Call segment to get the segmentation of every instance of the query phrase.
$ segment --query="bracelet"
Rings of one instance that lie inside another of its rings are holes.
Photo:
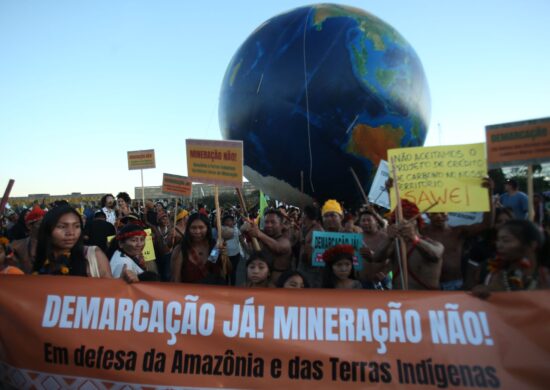
[[[416,246],[420,241],[420,240],[419,236],[415,236],[414,241],[413,239],[412,244]]]

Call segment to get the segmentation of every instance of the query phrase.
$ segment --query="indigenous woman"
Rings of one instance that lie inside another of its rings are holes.
[[[497,252],[496,256],[488,262],[488,272],[483,285],[477,286],[472,290],[474,295],[484,298],[488,296],[491,291],[514,291],[550,288],[548,269],[541,265],[537,256],[543,244],[542,234],[532,222],[525,220],[510,220],[501,226],[498,231],[496,245]]]
[[[111,242],[110,253],[112,253],[110,261],[110,266],[113,277],[117,278],[124,277],[124,273],[129,271],[137,276],[137,280],[151,280],[155,281],[159,279],[158,274],[147,270],[145,261],[142,253],[145,246],[146,233],[141,225],[133,224],[128,224],[121,228],[115,239]]]
[[[67,205],[54,208],[45,215],[39,228],[35,261],[34,266],[35,273],[42,274],[84,276],[107,278],[112,278],[111,270],[106,256],[98,247],[92,246],[88,247],[83,245],[82,226],[82,220],[80,214],[72,207]]]
[[[323,255],[325,266],[323,270],[323,287],[326,288],[349,289],[361,289],[362,287],[361,283],[356,279],[353,267],[353,261],[355,250],[353,246],[349,245],[337,245],[326,250]]]
[[[171,274],[171,281],[175,282],[192,283],[204,283],[217,284],[222,283],[220,261],[212,262],[208,260],[210,252],[214,247],[215,243],[212,237],[212,230],[207,217],[200,213],[195,213],[189,217],[186,229],[181,244],[175,247],[172,253],[171,262],[172,271]]]

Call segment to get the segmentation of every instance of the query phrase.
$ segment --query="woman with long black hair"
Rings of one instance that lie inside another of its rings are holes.
[[[171,262],[171,282],[223,284],[224,280],[221,276],[221,270],[220,261],[213,262],[208,260],[210,253],[215,246],[215,242],[212,235],[212,230],[208,218],[200,213],[195,213],[189,217],[184,235],[181,244],[175,247],[172,253]]]
[[[37,242],[36,257],[34,265],[34,270],[36,274],[65,275],[90,277],[113,278],[107,257],[98,247],[92,246],[88,247],[83,245],[82,222],[80,214],[72,207],[66,205],[53,208],[43,218],[39,229]]]

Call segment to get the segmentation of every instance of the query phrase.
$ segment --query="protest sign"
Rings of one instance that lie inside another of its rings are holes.
[[[164,173],[163,175],[162,192],[168,194],[177,195],[179,196],[190,197],[192,193],[192,182],[189,178],[182,176],[175,175]]]
[[[150,228],[146,229],[144,229],[145,233],[147,234],[145,240],[145,244],[144,248],[142,252],[144,259],[146,262],[155,260],[156,258],[153,241],[152,234],[152,232]],[[115,236],[108,236],[107,238],[107,242],[109,243],[113,240]]]
[[[550,118],[541,118],[532,120],[486,126],[487,157],[490,168],[496,168],[510,166],[539,164],[550,161]]]
[[[370,202],[386,209],[390,209],[390,202],[389,195],[386,189],[386,182],[390,176],[388,164],[386,160],[381,160],[371,186],[368,197],[369,201]]]
[[[17,388],[140,388],[157,389],[171,387],[285,389],[310,387],[323,388],[362,388],[373,386],[384,389],[463,388],[545,389],[549,382],[550,339],[546,334],[550,319],[550,293],[546,291],[496,293],[486,302],[463,292],[440,292],[396,291],[388,293],[342,290],[243,289],[187,284],[140,283],[128,285],[124,281],[60,276],[15,276],[0,275],[0,380]]]
[[[187,166],[189,178],[196,182],[236,187],[242,187],[243,167],[243,145],[242,141],[222,141],[200,140],[186,139],[187,159]]]
[[[155,153],[153,149],[149,149],[151,150],[127,151],[128,161],[128,169],[130,170],[147,169],[156,167],[155,160]]]
[[[358,270],[362,270],[363,266],[362,258],[359,251],[363,244],[363,238],[361,233],[350,233],[328,232],[314,231],[312,237],[312,265],[318,267],[324,267],[325,265],[322,256],[325,250],[336,245],[345,244],[352,245],[355,249],[354,260],[353,258],[354,269]]]
[[[448,213],[448,226],[457,226],[470,225],[474,224],[481,223],[483,219],[483,213]]]
[[[432,212],[480,212],[489,211],[490,207],[488,189],[482,187],[482,178],[487,175],[484,143],[477,144],[431,147],[418,147],[394,149],[388,150],[390,169],[394,160],[397,173],[397,181],[401,198],[407,199],[413,202],[422,210],[438,202],[436,206],[431,209]],[[396,206],[395,191],[391,190],[390,197],[392,208]]]

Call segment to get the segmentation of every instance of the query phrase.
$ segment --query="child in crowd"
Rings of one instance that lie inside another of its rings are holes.
[[[325,266],[323,270],[323,287],[326,288],[349,289],[361,289],[362,287],[361,283],[356,279],[353,267],[353,260],[355,253],[354,247],[350,245],[337,245],[326,250],[323,255]]]
[[[255,253],[250,256],[246,263],[247,277],[246,287],[274,287],[271,281],[271,263],[259,254]]]
[[[300,272],[296,270],[288,270],[281,275],[277,282],[276,287],[279,288],[310,288],[309,283],[306,277]]]

